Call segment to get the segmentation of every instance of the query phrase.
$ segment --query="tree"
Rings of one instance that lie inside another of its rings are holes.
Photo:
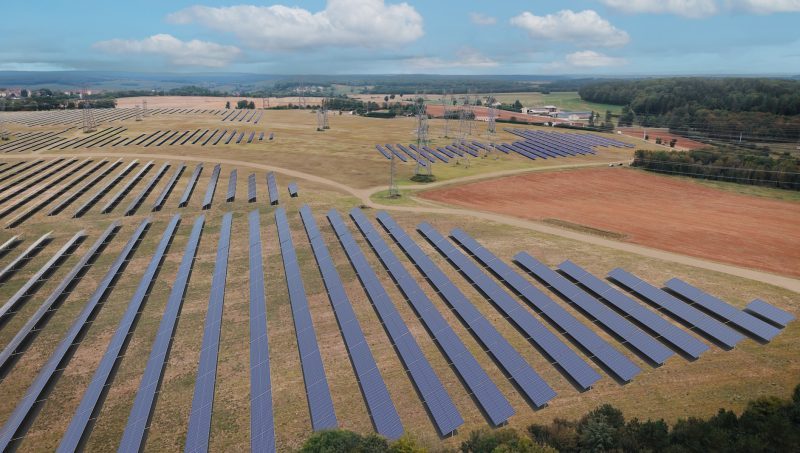
[[[255,109],[256,107],[254,101],[250,101],[247,107],[249,109]]]
[[[230,109],[231,108],[231,104],[230,101],[226,101],[225,107],[226,109]]]
[[[389,96],[384,96],[384,102],[387,102],[387,104],[389,100]]]
[[[479,99],[477,99],[476,102],[476,106],[481,106],[483,105],[481,100]]]
[[[374,434],[363,436],[353,432],[344,430],[330,430],[315,433],[307,439],[300,450],[302,453],[347,453],[351,452],[356,453],[382,453],[387,451],[389,447],[388,443],[385,439]]]
[[[518,99],[514,102],[513,106],[515,110],[520,111],[522,110],[523,106],[523,105]]]
[[[590,125],[588,126],[594,126],[595,124],[595,111],[591,111],[588,124]]]
[[[388,97],[391,99],[395,99],[396,95],[395,97],[395,94],[392,94]]]
[[[20,93],[20,96],[23,98],[27,98],[29,95],[29,91],[26,89],[22,89]]]

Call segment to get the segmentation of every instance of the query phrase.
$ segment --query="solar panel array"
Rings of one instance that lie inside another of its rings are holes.
[[[73,215],[73,218],[77,218],[82,216],[90,209],[117,184],[135,167],[138,165],[138,159],[131,162],[87,200],[77,209]]]
[[[203,164],[199,163],[195,168],[183,193],[179,201],[179,207],[186,207],[192,194],[201,173],[203,169]]]
[[[298,197],[298,187],[296,183],[292,182],[288,184],[287,189],[290,196],[291,197]]]
[[[67,125],[72,124],[81,126],[83,119],[83,109],[78,109],[56,110],[25,111],[13,112],[0,112],[0,116],[5,122],[22,124],[28,126]],[[121,108],[92,108],[93,115],[97,123],[121,121],[135,119],[142,110],[138,108]],[[147,114],[152,116],[173,115],[179,114],[190,115],[206,114],[215,116],[223,114],[223,110],[208,109],[160,108],[151,108],[147,110]]]
[[[304,205],[299,211],[320,273],[355,372],[358,381],[376,431],[389,439],[398,439],[403,433],[403,426],[379,369],[378,368],[347,294],[319,229],[308,205]]]
[[[122,164],[122,159],[118,159],[100,173],[88,181],[65,198],[49,211],[48,216],[57,215],[72,204],[76,200],[81,196],[87,192],[109,174],[120,165]]]
[[[543,380],[514,348],[470,302],[450,280],[388,214],[381,212],[378,216],[378,220],[417,266],[420,271],[437,290],[444,300],[458,313],[460,317],[503,368],[510,375],[526,397],[537,407],[543,406],[556,395],[555,391]]]
[[[124,212],[124,216],[129,216],[134,214],[143,201],[150,193],[158,182],[163,176],[171,165],[167,162],[162,165],[151,178],[137,196],[129,203]]]
[[[523,139],[509,144],[505,143],[496,146],[497,149],[507,154],[513,152],[532,160],[595,154],[597,147],[631,148],[632,145],[596,134],[586,133],[571,133],[549,132],[537,130],[515,129],[505,129],[506,131],[519,136]]]
[[[415,387],[420,394],[440,433],[445,436],[450,433],[464,422],[452,400],[428,361],[383,287],[336,210],[330,210],[327,217],[372,304],[411,378]]]
[[[178,180],[184,171],[186,167],[185,163],[181,163],[173,174],[157,197],[155,201],[151,210],[154,212],[161,210],[164,204],[174,188]]]
[[[235,199],[237,180],[237,170],[235,169],[230,172],[227,189],[226,200],[229,203],[234,201]]]
[[[251,406],[250,417],[250,427],[251,451],[262,452],[276,452],[275,435],[270,368],[270,360],[267,327],[266,300],[264,286],[264,274],[262,262],[262,249],[259,211],[255,209],[249,213],[249,267],[250,276],[249,287],[250,303],[249,307],[250,343],[250,402]]]
[[[679,300],[662,290],[619,268],[610,271],[608,276],[663,310],[675,318],[687,324],[725,346],[731,349],[744,338],[742,335],[691,306]]]
[[[124,354],[124,350],[138,314],[149,295],[154,280],[160,269],[161,264],[180,221],[180,214],[175,214],[167,225],[135,292],[129,303],[99,364],[60,443],[58,448],[58,452],[72,452],[77,450],[82,441],[87,435],[91,425],[91,418],[99,409],[102,404],[104,391],[113,379],[113,373],[116,365]]]
[[[77,346],[75,342],[86,328],[94,314],[102,304],[104,298],[118,274],[122,270],[151,223],[151,219],[145,219],[137,228],[117,258],[111,265],[95,291],[90,298],[46,363],[40,370],[36,377],[0,431],[0,450],[5,451],[15,443],[23,433],[26,424],[35,414],[34,406],[41,403],[47,389],[53,380],[59,377],[58,370],[63,368],[71,356],[70,352]]]
[[[418,226],[420,233],[430,241],[453,265],[500,309],[506,318],[524,332],[529,339],[540,348],[582,389],[588,389],[602,377],[551,332],[537,319],[499,285],[434,229],[430,225],[423,223]]]
[[[515,412],[508,401],[441,314],[422,290],[416,280],[406,270],[377,231],[357,207],[350,211],[351,217],[391,275],[418,315],[481,407],[495,426],[503,423]],[[461,416],[457,411],[451,415],[445,412],[445,417],[439,416],[435,420],[440,433],[451,432],[463,423]]]
[[[201,215],[195,221],[165,307],[138,390],[124,430],[118,452],[137,453],[144,447],[146,433],[165,366],[165,362],[170,350],[178,316],[181,310],[184,296],[192,270],[200,239],[205,221],[205,217]]]
[[[153,161],[149,161],[112,197],[101,210],[102,213],[106,214],[112,211],[114,208],[154,165]]]
[[[216,189],[216,188],[221,170],[220,164],[216,164],[214,168],[211,175],[204,197],[202,201],[202,209],[205,210],[210,209]]]
[[[510,286],[564,334],[579,346],[587,350],[592,357],[609,369],[619,378],[624,381],[629,381],[641,371],[633,362],[618,351],[579,321],[572,315],[489,251],[481,246],[461,230],[455,229],[450,234],[475,257]]]
[[[266,177],[267,181],[268,193],[271,205],[277,205],[279,202],[279,198],[277,185],[276,178],[273,172],[269,172]]]
[[[34,256],[40,252],[52,239],[51,232],[47,232],[29,245],[24,251],[9,263],[0,271],[0,283],[5,282],[30,260]]]
[[[251,173],[248,177],[248,202],[251,203],[255,202],[257,198],[256,177],[255,173]]]
[[[596,277],[570,261],[565,261],[558,266],[560,270],[619,311],[638,323],[642,327],[648,330],[661,340],[669,343],[683,353],[694,359],[699,358],[701,354],[710,348],[694,337],[631,299],[622,292]]]
[[[335,429],[338,424],[334,410],[329,388],[317,342],[317,338],[309,310],[307,300],[286,214],[282,207],[275,210],[275,218],[284,266],[284,270],[294,322],[297,341],[313,430]]]
[[[199,362],[186,439],[185,452],[199,452],[208,451],[208,447],[216,381],[216,373],[225,293],[232,219],[232,213],[228,212],[223,216],[213,274]]]
[[[794,315],[771,305],[764,301],[759,299],[755,299],[746,306],[745,311],[751,314],[767,321],[775,325],[782,327],[786,327],[787,324],[795,319]]]

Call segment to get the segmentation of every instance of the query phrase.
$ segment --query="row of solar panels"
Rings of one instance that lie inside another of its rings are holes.
[[[0,188],[0,204],[10,202],[0,210],[0,218],[6,218],[15,212],[21,211],[6,224],[7,229],[18,226],[38,212],[60,199],[47,214],[51,216],[59,214],[101,182],[106,181],[72,213],[72,217],[82,217],[128,176],[139,165],[137,160],[130,162],[110,178],[105,178],[123,164],[122,159],[109,163],[106,159],[96,163],[90,158],[82,161],[75,159],[55,159],[50,161],[38,160],[27,163],[20,162],[9,166],[0,167],[0,182],[9,181]],[[138,169],[103,205],[100,212],[106,214],[111,213],[121,202],[154,167],[154,163],[150,160]],[[152,175],[125,208],[124,215],[129,216],[134,214],[171,167],[171,163],[163,163]],[[158,211],[162,209],[187,166],[182,162],[172,174],[156,198],[151,210]],[[178,203],[179,208],[188,205],[203,168],[202,162],[196,166]],[[211,207],[220,173],[220,165],[215,165],[202,202],[202,208],[207,210]],[[275,176],[271,171],[266,178],[270,203],[275,206],[279,201],[278,188]],[[237,170],[232,170],[229,176],[225,202],[235,201]],[[255,173],[248,177],[248,203],[257,200]],[[287,187],[290,197],[298,197],[297,183],[292,182]]]
[[[661,365],[676,351],[689,358],[698,358],[709,346],[658,315],[663,312],[713,343],[730,349],[746,336],[769,342],[794,316],[757,299],[744,312],[678,279],[670,279],[662,290],[619,268],[609,273],[609,277],[659,311],[653,312],[621,291],[566,260],[556,272],[524,252],[513,257],[518,264],[592,322],[599,324],[621,343],[654,365]],[[579,389],[586,390],[602,377],[514,297],[522,299],[561,336],[619,380],[628,381],[640,372],[640,368],[530,282],[460,229],[451,231],[453,243],[425,222],[417,228],[436,250],[565,374]],[[526,398],[536,407],[545,406],[556,394],[533,368],[430,257],[387,213],[378,213],[378,222]],[[349,215],[489,419],[496,425],[504,423],[515,411],[457,335],[364,214],[356,207]],[[422,352],[338,212],[331,210],[326,216],[439,432],[445,436],[463,424],[463,419]],[[306,205],[299,212],[376,431],[391,438],[399,437],[404,430],[311,210]],[[275,217],[313,429],[336,428],[336,417],[286,213],[279,207]],[[201,215],[195,222],[171,292],[122,439],[120,451],[139,451],[143,446],[169,348],[205,220]],[[187,436],[186,451],[205,451],[208,446],[232,217],[230,213],[223,216]],[[81,336],[152,222],[146,218],[137,228],[57,348],[37,376],[0,433],[0,450],[18,441],[42,399],[67,363]],[[91,431],[91,416],[97,412],[132,329],[180,220],[176,214],[167,226],[60,444],[59,451],[74,451]],[[252,443],[269,451],[275,447],[271,404],[258,210],[250,213],[251,317],[251,383],[262,392],[251,391]],[[64,289],[74,286],[120,226],[115,222],[101,235],[0,354],[0,375],[4,375],[47,321],[47,316],[68,293]],[[87,236],[81,231],[68,240],[0,309],[0,321],[4,321],[35,295],[38,286]],[[19,262],[39,250],[49,239],[49,233],[36,241],[0,272],[0,281],[19,268]],[[0,246],[0,253],[7,254],[20,240],[13,238]]]
[[[240,122],[244,122],[256,124],[260,121],[265,111],[262,111],[241,109],[239,110],[234,110],[225,116],[221,121]]]
[[[83,122],[83,109],[72,109],[70,110],[55,110],[28,112],[0,112],[0,116],[5,122],[23,124],[29,126],[43,126],[61,124],[79,124]],[[142,110],[138,108],[96,108],[91,110],[96,123],[119,121],[136,118]],[[156,108],[147,110],[149,115],[194,114],[205,114],[218,115],[227,114],[228,110],[206,109],[164,108]]]
[[[418,163],[423,166],[427,166],[438,161],[448,163],[450,159],[468,156],[479,157],[482,151],[487,152],[491,149],[490,145],[486,145],[476,141],[469,142],[463,141],[447,145],[443,147],[431,148],[427,146],[418,146],[411,144],[407,147],[401,144],[393,145],[389,144],[381,145],[375,145],[376,150],[387,159],[397,158],[404,162],[408,162],[408,158]]]

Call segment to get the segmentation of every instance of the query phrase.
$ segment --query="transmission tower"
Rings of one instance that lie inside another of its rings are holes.
[[[328,120],[328,116],[327,105],[326,99],[323,98],[322,102],[319,109],[317,111],[317,131],[322,131],[326,130],[330,128]]]
[[[444,129],[444,137],[448,139],[449,129],[449,119],[448,102],[448,98],[445,91],[443,91],[442,97],[441,101],[443,109]]]
[[[390,177],[388,191],[388,198],[398,198],[400,195],[398,186],[396,182],[396,170],[395,157],[394,153],[390,153]]]
[[[9,140],[9,133],[6,127],[5,115],[4,110],[5,112],[5,104],[6,102],[4,98],[0,106],[0,140],[5,141]]]
[[[418,102],[416,114],[417,124],[416,132],[417,138],[417,143],[418,150],[429,144],[429,127],[427,119],[427,114],[424,99],[419,99],[414,102]],[[421,157],[417,162],[416,174],[429,176],[432,175],[432,162],[429,162],[423,167],[421,163]]]
[[[142,109],[141,107],[137,105],[135,108],[136,108],[136,115],[135,120],[138,121],[142,121],[143,119],[143,114]]]
[[[301,81],[299,84],[298,89],[299,95],[298,100],[299,106],[302,110],[306,108],[306,95],[304,83]]]
[[[495,106],[495,99],[493,95],[490,95],[487,100],[487,111],[488,117],[487,128],[487,132],[489,144],[489,151],[493,150],[494,145],[496,138],[496,124],[497,110]]]
[[[91,105],[85,101],[82,115],[83,123],[83,129],[84,133],[88,133],[96,131],[97,126],[92,110]]]
[[[147,106],[147,102],[148,101],[144,100],[142,102],[142,115],[143,117],[147,117],[149,116],[149,112]]]

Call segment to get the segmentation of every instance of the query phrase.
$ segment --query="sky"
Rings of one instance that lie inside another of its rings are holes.
[[[279,74],[560,74],[583,75],[730,74],[800,74],[800,0],[354,0],[260,1],[144,0],[130,1],[86,0],[4,1],[4,20],[0,32],[0,71],[100,70],[154,72],[229,72]]]

